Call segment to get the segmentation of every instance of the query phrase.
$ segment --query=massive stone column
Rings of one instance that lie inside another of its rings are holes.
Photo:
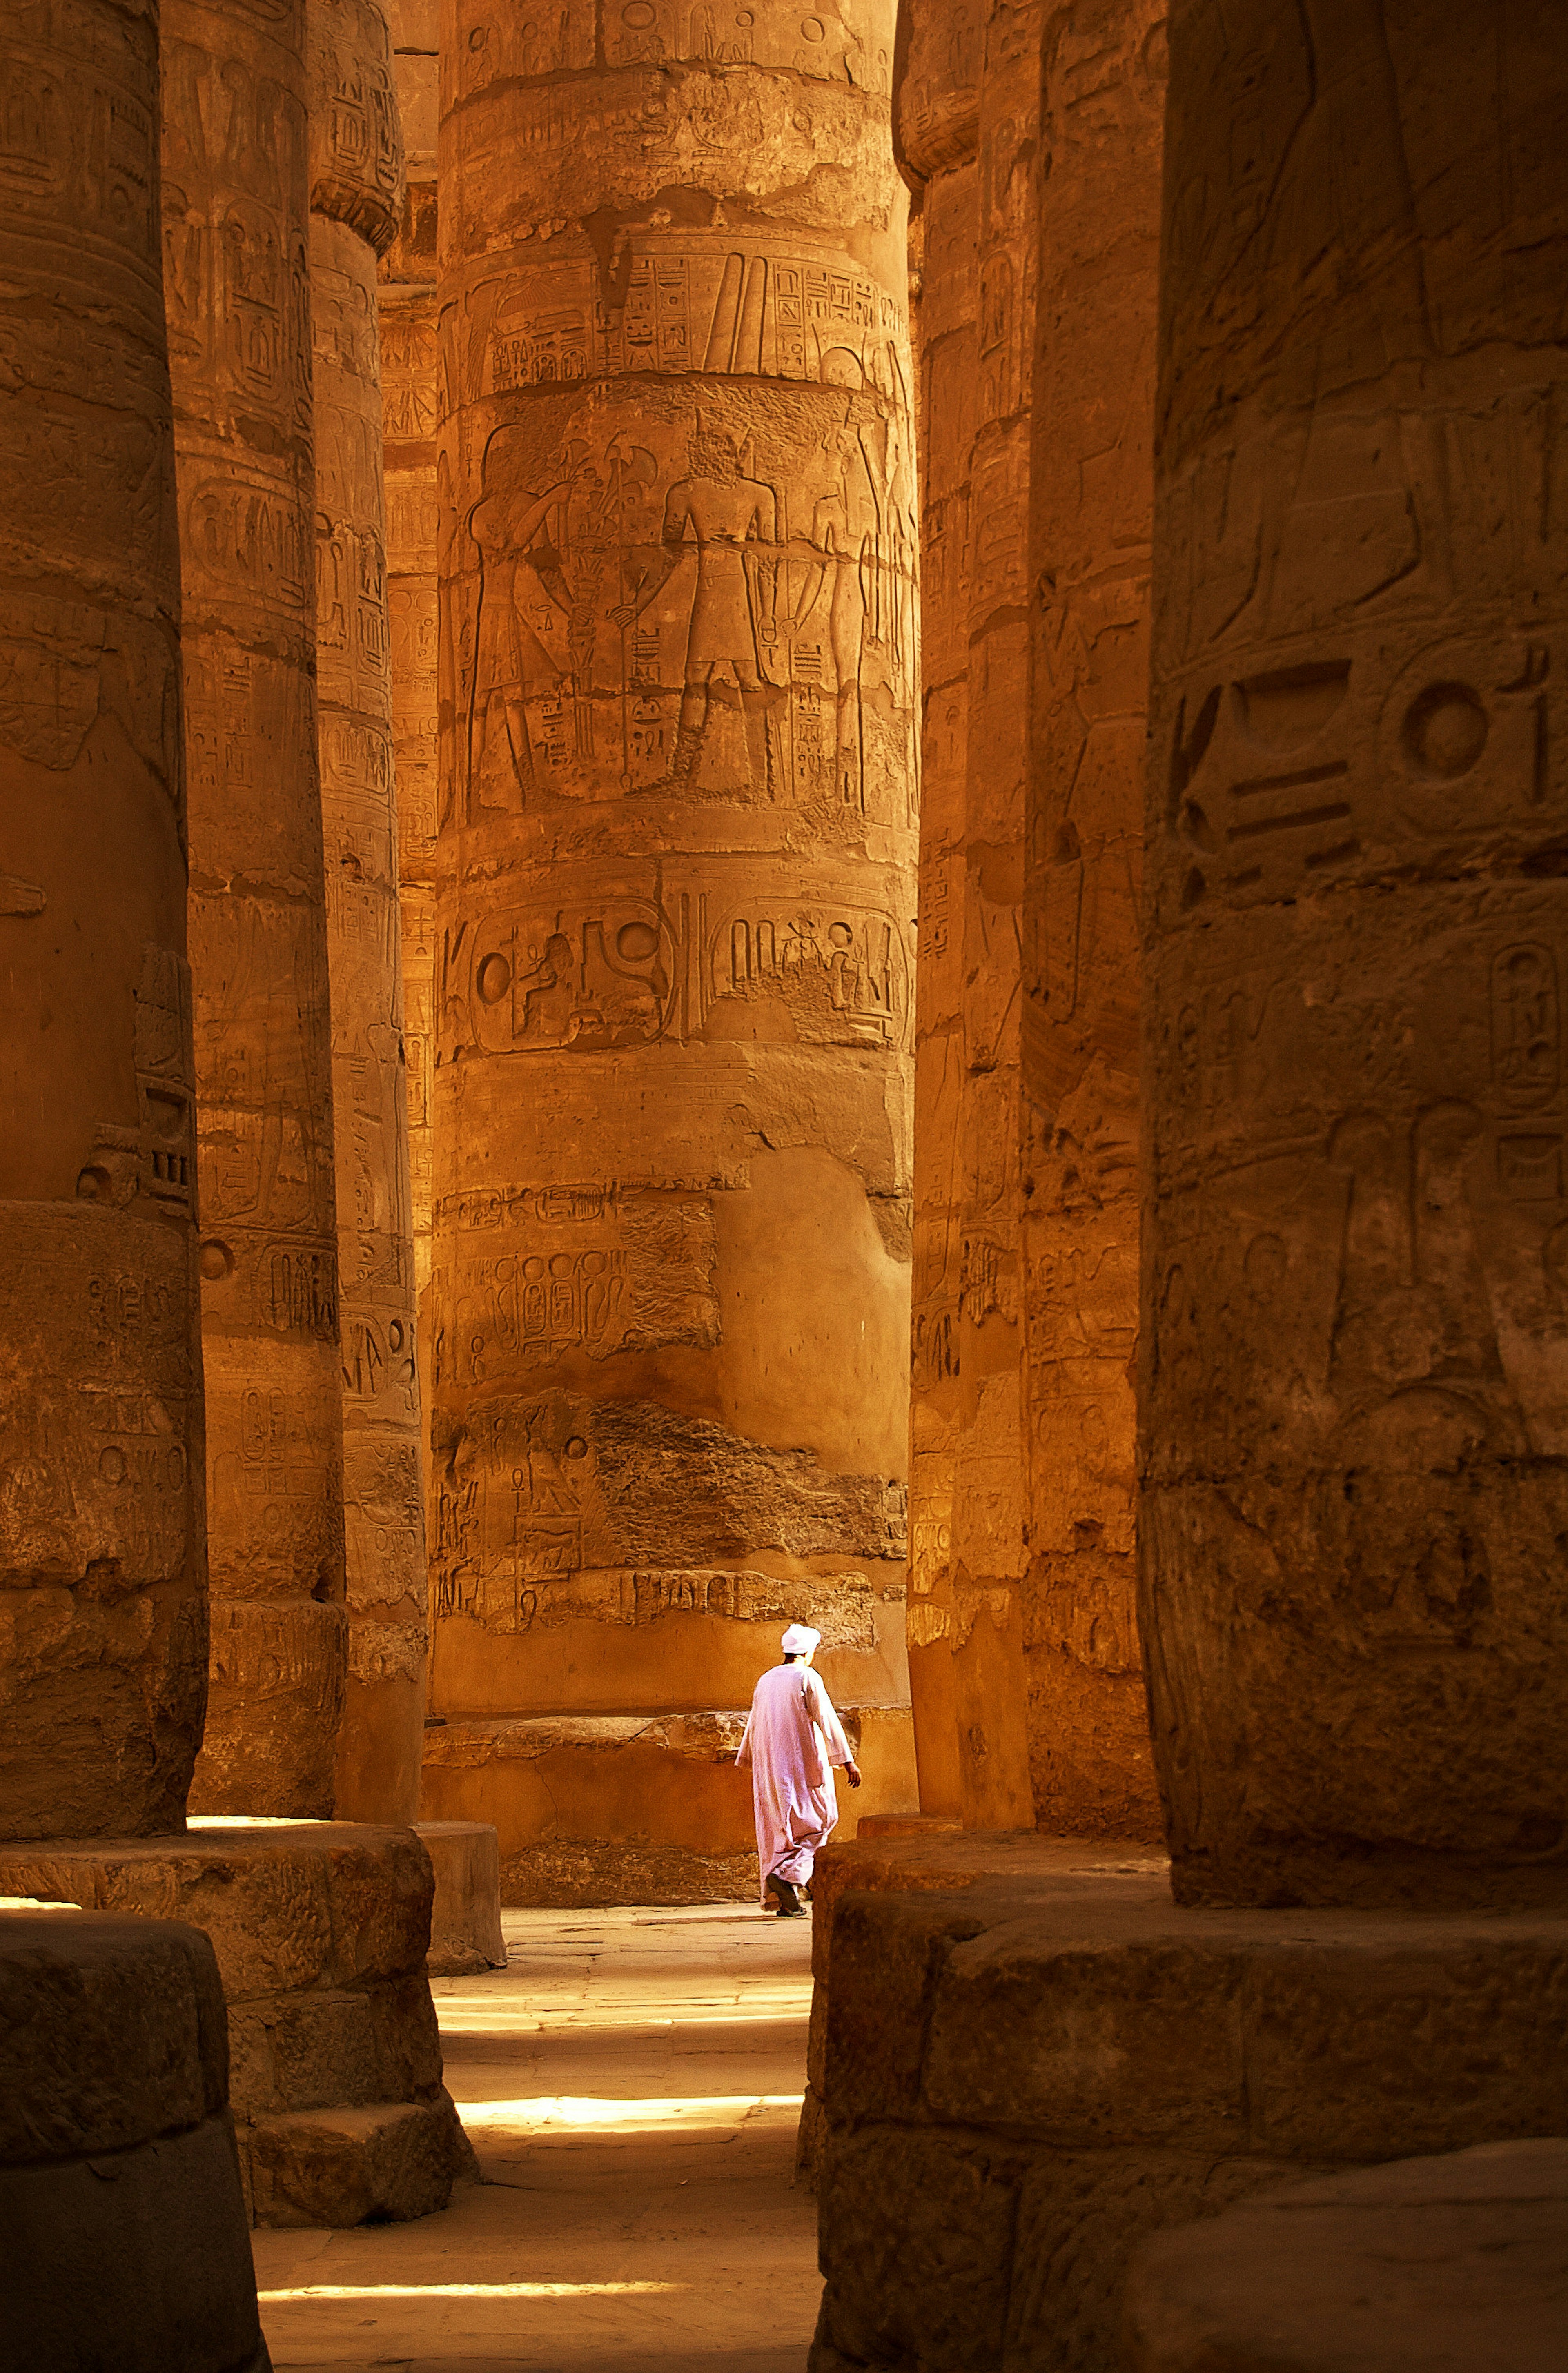
[[[0,1289],[6,1370],[0,1394],[0,1835],[143,1833],[180,1826],[203,1721],[206,1650],[191,1035],[172,437],[160,270],[158,133],[158,35],[155,0],[22,0],[5,27],[5,140],[0,154],[0,810],[6,824],[0,891]]]
[[[415,1283],[423,1305],[430,1273],[431,1139],[434,1046],[432,998],[435,953],[435,833],[438,766],[436,360],[437,75],[438,0],[391,0],[388,12],[406,157],[406,195],[398,237],[380,263],[380,299],[393,731],[397,781],[405,1070]]]
[[[416,1812],[425,1689],[427,1579],[401,988],[398,856],[381,459],[381,405],[376,282],[378,254],[396,237],[403,195],[402,151],[386,24],[377,0],[310,0],[310,251],[316,479],[318,714],[331,992],[342,1369],[348,1671],[334,1779],[335,1810],[345,1818],[412,1820]]]
[[[890,0],[809,12],[771,0],[740,10],[646,0],[518,17],[454,0],[445,13],[439,281],[443,371],[442,763],[438,904],[433,1415],[437,1623],[432,1677],[444,1814],[477,1774],[509,1852],[511,1889],[548,1888],[566,1862],[664,1890],[738,1882],[750,1824],[743,1775],[726,1773],[723,1818],[679,1770],[708,1712],[743,1707],[787,1609],[820,1621],[828,1686],[877,1732],[883,1803],[911,1783],[903,1638],[916,669],[914,476],[905,316],[906,207],[889,137]]]
[[[303,0],[254,9],[236,0],[167,0],[163,17],[164,231],[181,516],[192,877],[190,928],[195,1007],[213,1639],[207,1728],[194,1795],[205,1810],[328,1814],[345,1669],[341,1396],[322,822],[316,756],[307,144]]]
[[[913,9],[897,97],[900,157],[921,188],[913,255],[919,294],[915,330],[921,425],[923,746],[916,1078],[914,1307],[912,1311],[909,1649],[922,1808],[987,1829],[1033,1824],[1024,1677],[1025,1465],[1021,1429],[1023,1286],[1019,1042],[1024,827],[1029,750],[1027,576],[1039,29],[1037,4],[951,6],[925,0]]]
[[[1143,1620],[1177,1892],[1187,1900],[1495,1904],[1560,1899],[1568,1887],[1562,1731],[1568,1715],[1568,1168],[1565,614],[1568,416],[1561,358],[1568,249],[1567,56],[1554,12],[1417,0],[1383,11],[1310,0],[1298,11],[1187,0],[1174,10],[1160,398],[1148,919],[1149,1089],[1142,1462]]]
[[[1148,665],[1160,172],[1165,72],[1164,0],[1095,0],[1053,29],[1044,48],[1036,348],[1030,490],[1035,716],[1029,800],[1024,1066],[1028,1183],[1025,1404],[1030,1524],[1027,1648],[1031,1770],[1041,1826],[1069,1834],[1153,1837],[1160,1829],[1135,1605],[1135,1350],[1138,1333],[1140,901]]]

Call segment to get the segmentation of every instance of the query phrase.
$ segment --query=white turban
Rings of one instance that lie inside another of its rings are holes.
[[[802,1624],[791,1624],[783,1632],[781,1642],[782,1652],[786,1654],[808,1654],[819,1644],[821,1635],[819,1631]]]

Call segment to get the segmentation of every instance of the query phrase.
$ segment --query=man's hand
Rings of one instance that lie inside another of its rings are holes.
[[[861,1773],[856,1761],[850,1760],[845,1764],[844,1769],[851,1788],[858,1789],[861,1784]]]

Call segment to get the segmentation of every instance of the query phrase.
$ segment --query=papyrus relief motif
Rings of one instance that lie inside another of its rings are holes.
[[[1267,9],[1242,9],[1221,53],[1199,9],[1173,17],[1173,190],[1161,366],[1149,888],[1152,1097],[1143,1321],[1143,1588],[1158,1755],[1182,1890],[1241,1900],[1515,1900],[1561,1888],[1562,1454],[1568,1429],[1562,999],[1563,392],[1557,367],[1568,189],[1553,126],[1563,101],[1562,46],[1546,22],[1421,6],[1363,18],[1312,5],[1284,26]],[[1263,297],[1255,317],[1232,319],[1216,296],[1244,240]],[[1234,101],[1246,134],[1216,147],[1211,127]],[[1333,83],[1316,74],[1313,43],[1339,46]],[[1338,1707],[1330,1752],[1314,1709]]]
[[[315,545],[303,0],[165,0],[163,21],[163,222],[184,588],[183,650],[192,872],[191,947],[194,998],[214,1657],[207,1729],[195,1790],[199,1806],[254,1813],[328,1813],[345,1665],[339,1319],[324,896],[314,672]]]
[[[417,1809],[427,1585],[398,894],[399,860],[376,263],[396,236],[404,195],[403,156],[386,24],[377,0],[313,0],[310,25],[310,255],[314,352],[318,711],[331,992],[342,1361],[348,1673],[334,1779],[336,1810],[351,1818],[409,1820]]]
[[[439,353],[437,907],[427,1005],[436,1131],[431,1332],[437,1703],[452,1713],[495,1672],[538,1674],[520,1645],[558,1593],[572,1623],[621,1622],[592,1575],[635,1566],[672,1576],[667,1604],[713,1632],[763,1617],[766,1589],[682,1593],[679,1574],[765,1570],[799,1589],[853,1568],[878,1595],[901,1584],[918,686],[917,513],[901,193],[887,134],[892,7],[614,7],[595,47],[595,10],[502,12],[465,0],[445,12]],[[718,1644],[677,1669],[673,1631],[647,1701],[736,1687]],[[406,416],[426,427],[412,367]]]
[[[0,574],[0,1315],[6,1352],[0,1411],[0,1826],[11,1836],[155,1832],[180,1825],[202,1722],[207,1657],[196,1258],[195,1168],[172,433],[159,253],[157,8],[79,0],[22,0],[7,16],[0,185],[0,474],[5,489]]]

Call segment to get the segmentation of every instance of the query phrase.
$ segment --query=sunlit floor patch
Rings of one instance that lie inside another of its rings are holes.
[[[574,2283],[516,2282],[508,2284],[314,2285],[258,2291],[258,2299],[262,2306],[298,2301],[339,2300],[511,2299],[539,2300],[663,2295],[685,2291],[688,2285],[654,2281],[590,2282]]]
[[[658,2098],[625,2099],[557,2097],[494,2100],[458,2100],[462,2124],[470,2130],[493,2125],[541,2127],[560,2126],[589,2130],[658,2130],[674,2122],[731,2124],[755,2110],[778,2110],[798,2114],[803,2102],[803,2094]]]

